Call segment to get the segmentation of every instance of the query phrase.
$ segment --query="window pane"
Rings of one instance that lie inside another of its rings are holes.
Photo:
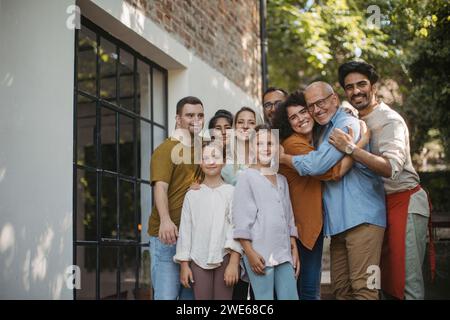
[[[134,176],[135,174],[135,163],[134,138],[134,131],[135,123],[134,119],[124,115],[119,114],[119,123],[120,127],[119,138],[120,167],[120,172],[125,175]]]
[[[134,183],[122,180],[120,180],[120,184],[119,188],[120,192],[120,211],[119,215],[120,229],[120,240],[136,240],[135,225],[136,227],[135,210],[135,198]]]
[[[148,221],[151,214],[153,202],[152,201],[152,190],[149,184],[141,183],[137,189],[137,198],[138,212],[140,215],[140,224],[138,228],[141,237],[140,241],[144,243],[149,243],[149,237],[147,231],[148,225]]]
[[[102,163],[102,167],[103,169],[116,172],[117,168],[116,160],[117,158],[116,143],[116,112],[110,110],[102,106],[101,111],[101,141]]]
[[[165,125],[166,114],[165,91],[165,77],[163,73],[157,69],[153,68],[153,99],[154,97],[153,106],[153,113],[154,121],[161,125]]]
[[[81,280],[80,278],[81,289],[76,289],[76,299],[96,299],[96,251],[97,251],[96,247],[81,246],[77,246],[77,259],[76,263],[80,268]]]
[[[137,105],[138,109],[136,112],[145,118],[151,120],[151,81],[150,70],[149,65],[139,60],[138,59],[137,73],[138,71],[137,77],[138,75],[137,84],[138,84],[137,88],[137,99],[138,97]]]
[[[97,47],[96,38],[96,34],[83,25],[78,34],[78,54],[77,75],[78,89],[82,90],[96,96],[96,53]]]
[[[150,275],[150,253],[149,248],[142,248],[140,258],[139,281],[139,287],[135,295],[135,299],[142,300],[151,300],[152,298],[151,278]]]
[[[95,146],[96,124],[96,103],[78,94],[77,103],[77,164],[95,167],[97,163],[96,156]]]
[[[166,133],[165,129],[161,128],[157,126],[153,126],[154,133],[153,150],[154,150],[164,141],[166,137]]]
[[[83,26],[78,32],[77,75],[78,89],[103,99],[122,108],[135,113],[149,122],[137,119],[124,110],[118,111],[102,101],[87,98],[78,93],[76,111],[76,142],[77,148],[75,157],[77,164],[87,167],[75,170],[76,180],[76,239],[80,241],[100,241],[95,246],[76,245],[76,262],[81,270],[81,290],[76,290],[76,299],[96,299],[96,289],[102,299],[151,299],[150,260],[149,249],[139,246],[133,241],[148,243],[147,226],[153,203],[152,190],[150,183],[150,161],[153,150],[163,142],[167,135],[166,73],[155,68],[138,58],[134,51],[121,48],[117,40],[100,37],[96,27],[89,29]],[[114,243],[118,240],[132,240],[120,244]],[[137,278],[139,276],[139,287],[136,291]],[[96,271],[100,273],[100,277],[96,280]],[[96,172],[97,167],[106,171]],[[101,284],[96,288],[97,280]],[[100,233],[98,240],[97,229]],[[100,188],[97,194],[98,184]]]
[[[120,62],[119,66],[120,78],[120,105],[127,109],[134,111],[134,105],[133,107],[134,99],[134,76],[133,78],[134,70],[134,59],[132,55],[128,52],[120,48]]]
[[[96,187],[96,172],[78,169],[77,172],[77,223],[76,227],[77,233],[76,237],[78,240],[96,240],[96,230],[97,226],[96,219],[96,194],[97,196]]]
[[[117,186],[115,177],[103,176],[102,180],[101,209],[101,238],[116,239],[118,234],[117,233]]]
[[[101,37],[99,53],[100,57],[100,97],[113,103],[116,103],[116,63],[117,59],[116,46],[107,40]]]
[[[100,299],[117,299],[117,286],[118,258],[118,248],[114,247],[101,247],[100,250]]]
[[[120,299],[135,299],[136,291],[135,292],[136,278],[137,263],[138,261],[137,252],[139,249],[135,247],[125,247],[120,249],[120,261],[121,265],[120,284],[121,294]]]
[[[144,121],[140,121],[140,127],[137,134],[138,142],[137,140],[138,145],[139,165],[140,170],[139,171],[139,178],[146,180],[150,180],[150,171],[151,147],[152,138],[151,133],[151,124]]]

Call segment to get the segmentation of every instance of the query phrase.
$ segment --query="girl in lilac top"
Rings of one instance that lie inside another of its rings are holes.
[[[254,146],[256,150],[256,163],[241,173],[234,191],[232,211],[234,226],[234,238],[239,240],[244,250],[244,263],[257,300],[273,300],[274,288],[278,299],[283,300],[298,299],[296,284],[300,264],[295,240],[298,236],[289,195],[288,185],[285,177],[274,172],[270,172],[270,166],[277,154],[278,146],[274,133],[265,124],[255,128],[256,133]]]

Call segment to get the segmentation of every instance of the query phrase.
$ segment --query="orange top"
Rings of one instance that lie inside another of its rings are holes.
[[[314,177],[310,176],[300,176],[297,171],[284,165],[280,165],[279,172],[287,178],[292,206],[296,225],[298,230],[300,241],[307,248],[312,250],[317,239],[321,232],[323,224],[322,201],[322,189],[321,180],[339,180],[340,162],[323,175]],[[294,133],[283,141],[282,145],[286,154],[295,155],[304,155],[316,149],[309,143],[308,139],[298,134]]]

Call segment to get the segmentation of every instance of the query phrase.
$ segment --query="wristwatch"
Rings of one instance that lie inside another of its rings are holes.
[[[345,148],[345,152],[347,155],[351,155],[353,152],[356,146],[353,144],[349,144],[351,143],[347,144]]]

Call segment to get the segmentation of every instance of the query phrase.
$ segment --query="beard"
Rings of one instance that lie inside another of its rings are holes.
[[[358,110],[362,110],[366,108],[370,105],[370,100],[367,94],[360,94],[356,95],[353,95],[350,100],[351,105]],[[358,103],[354,102],[354,98],[359,98],[357,97],[361,97],[365,98],[365,102],[364,100],[360,100],[362,101]]]

